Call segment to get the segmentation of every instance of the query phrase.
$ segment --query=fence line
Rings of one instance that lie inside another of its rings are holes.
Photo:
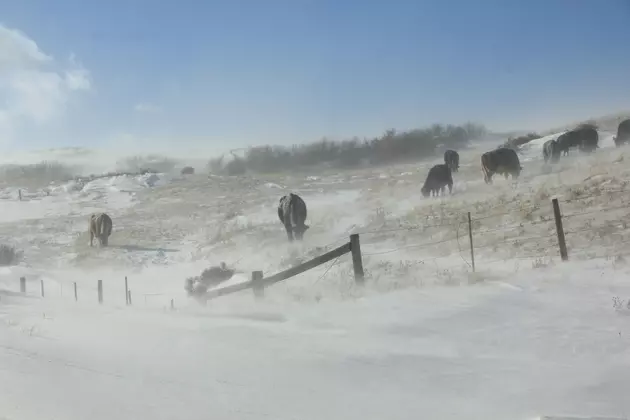
[[[587,195],[579,195],[579,194],[575,197],[569,198],[565,200],[565,201],[569,203],[584,199],[599,197],[606,194],[611,194],[626,193],[630,191],[630,190],[627,189],[623,190],[609,190],[603,189],[598,191],[598,193],[595,193]]]
[[[552,198],[549,215],[537,215],[541,220],[522,221],[514,226],[502,226],[475,230],[475,226],[480,227],[480,221],[512,214],[523,210],[542,209],[540,204],[524,206],[514,211],[474,217],[468,212],[460,217],[450,217],[448,222],[428,225],[409,226],[376,230],[370,230],[352,234],[344,244],[302,263],[275,274],[265,277],[263,271],[252,271],[251,280],[235,284],[215,288],[198,297],[203,302],[227,295],[251,289],[256,298],[262,298],[266,288],[291,278],[328,262],[333,261],[317,279],[315,283],[323,279],[332,267],[340,264],[339,259],[346,254],[351,254],[355,284],[360,286],[364,284],[363,256],[368,257],[392,253],[400,250],[426,248],[454,241],[457,241],[457,250],[462,260],[475,272],[478,267],[476,250],[491,248],[498,248],[502,245],[518,245],[543,239],[546,246],[552,243],[557,247],[557,255],[563,261],[568,261],[572,253],[578,256],[603,250],[619,252],[618,245],[630,243],[630,239],[623,241],[616,240],[613,246],[592,250],[575,246],[573,238],[584,238],[575,234],[584,232],[623,227],[620,235],[627,231],[630,238],[629,221],[627,225],[622,221],[606,221],[604,226],[588,226],[580,228],[565,228],[564,223],[580,216],[625,209],[627,205],[602,208],[596,210],[563,214],[558,198]],[[433,241],[404,245],[391,249],[361,253],[360,235],[367,235],[402,231],[421,230],[440,227],[445,228],[456,228],[455,236]],[[511,232],[524,230],[526,226],[544,224],[550,224],[548,233],[542,235],[516,236],[505,236]],[[500,259],[484,260],[486,264],[499,261],[553,258],[552,255],[530,254],[532,255],[511,255]],[[132,294],[127,276],[124,277],[125,306],[132,306]],[[105,302],[103,286],[103,281],[99,279],[96,286],[96,301],[101,305]],[[469,245],[470,263],[464,256],[461,242],[467,236]],[[504,232],[503,238],[491,237],[490,242],[482,240],[485,235],[494,232]],[[19,290],[25,295],[27,287],[26,277],[22,276],[19,280]],[[40,279],[40,293],[42,298],[46,297],[46,290],[43,279]],[[425,257],[422,261],[443,258],[452,258],[454,253],[445,256]],[[77,282],[73,282],[74,299],[78,302],[79,298]],[[626,193],[630,190],[613,191],[609,190],[591,197],[601,196],[606,193]],[[463,232],[460,239],[460,227],[467,225],[468,235]],[[171,298],[169,303],[171,310],[175,309],[175,300]],[[570,203],[590,196],[583,196],[565,202]],[[340,241],[329,243],[324,249]],[[145,294],[145,299],[151,294]]]

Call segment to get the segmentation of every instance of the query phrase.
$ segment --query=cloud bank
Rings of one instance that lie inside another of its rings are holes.
[[[20,31],[0,24],[0,144],[12,143],[17,140],[21,129],[34,124],[41,126],[51,123],[64,116],[68,102],[73,96],[92,89],[90,73],[77,62],[75,57],[71,56],[65,64],[60,62],[40,49],[36,42]]]

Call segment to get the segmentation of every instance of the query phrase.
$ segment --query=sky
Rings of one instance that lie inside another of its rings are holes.
[[[389,128],[404,130],[440,123],[480,122],[495,130],[542,129],[588,117],[625,110],[630,93],[630,55],[626,53],[630,32],[630,2],[626,0],[477,0],[387,0],[205,0],[110,0],[106,1],[64,0],[0,0],[0,145],[7,149],[82,147],[148,148],[222,150],[264,144],[291,144],[315,141],[324,136],[337,139],[380,135]]]

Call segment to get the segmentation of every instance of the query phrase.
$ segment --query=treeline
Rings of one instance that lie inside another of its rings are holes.
[[[379,137],[362,140],[358,138],[341,141],[332,141],[325,139],[314,143],[289,146],[262,146],[249,148],[243,156],[224,156],[210,160],[207,170],[216,174],[238,175],[248,172],[264,173],[284,171],[294,171],[315,166],[323,165],[333,168],[349,168],[365,165],[378,165],[396,162],[420,160],[441,154],[447,148],[455,149],[464,147],[472,140],[479,139],[488,133],[483,124],[467,123],[459,126],[434,124],[430,127],[403,132],[389,130]]]

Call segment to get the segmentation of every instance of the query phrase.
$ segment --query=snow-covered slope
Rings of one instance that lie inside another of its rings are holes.
[[[628,410],[626,394],[630,384],[628,352],[630,332],[627,321],[630,312],[624,304],[614,309],[612,297],[630,298],[629,268],[616,268],[609,262],[578,263],[539,270],[534,277],[528,270],[465,288],[440,287],[424,290],[407,290],[340,303],[300,304],[284,301],[255,302],[250,295],[217,301],[204,310],[191,308],[149,310],[140,300],[128,309],[120,301],[97,307],[94,293],[82,292],[79,303],[60,298],[19,298],[2,294],[0,353],[1,364],[0,403],[4,417],[12,419],[135,419],[139,418],[304,419],[417,419],[419,414],[434,419],[484,418],[527,419],[550,414],[620,417]]]
[[[418,191],[432,162],[335,173],[238,178],[166,175],[120,176],[23,189],[19,202],[17,184],[0,191],[0,241],[24,252],[22,260],[0,268],[0,416],[11,419],[264,418],[285,419],[479,418],[525,419],[548,415],[622,417],[628,410],[625,396],[630,388],[627,323],[630,267],[625,263],[630,247],[627,148],[614,149],[610,133],[602,133],[601,149],[589,156],[572,153],[553,166],[541,162],[543,138],[532,142],[520,153],[524,171],[516,184],[497,176],[492,186],[484,184],[479,164],[480,148],[463,151],[452,197],[425,200]],[[222,261],[239,270],[231,282],[245,281],[255,269],[270,275],[343,243],[351,232],[359,232],[367,281],[365,288],[354,286],[349,255],[267,289],[262,302],[247,292],[218,299],[203,308],[185,295],[184,279]],[[289,191],[298,192],[308,204],[310,228],[303,243],[289,244],[275,212],[279,197]],[[114,229],[108,248],[88,247],[87,216],[94,211],[105,211],[113,217]],[[560,198],[570,262],[560,263],[550,201],[552,196]],[[466,219],[467,211],[472,215],[476,272],[472,273]],[[97,280],[104,280],[104,304],[97,305]],[[132,292],[133,306],[125,306],[125,276]],[[27,296],[18,294],[20,276],[27,278]]]

